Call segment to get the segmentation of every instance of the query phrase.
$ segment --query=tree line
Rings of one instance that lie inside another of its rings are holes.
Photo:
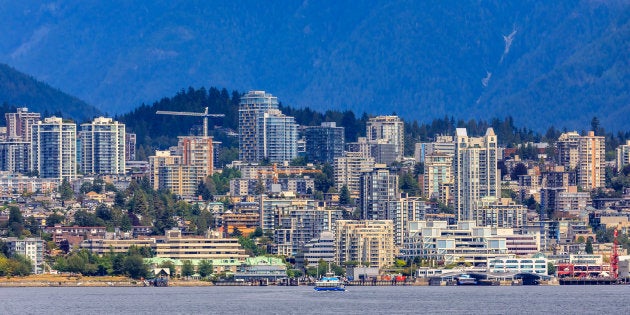
[[[211,120],[209,134],[221,143],[221,166],[237,158],[238,138],[225,133],[226,128],[234,131],[238,131],[238,107],[242,93],[237,91],[229,92],[225,89],[209,88],[190,88],[182,90],[172,97],[166,97],[150,105],[143,104],[129,113],[114,118],[127,124],[128,130],[137,134],[138,159],[146,159],[156,149],[165,149],[177,143],[177,136],[196,134],[201,134],[202,118],[162,115],[155,115],[156,110],[200,112],[207,106],[210,112],[225,114],[224,118]],[[501,146],[514,147],[529,142],[555,142],[562,132],[570,131],[565,128],[560,129],[551,125],[543,134],[527,127],[517,127],[512,116],[487,120],[471,119],[467,121],[450,116],[440,117],[427,122],[405,121],[405,154],[409,156],[413,155],[414,143],[433,141],[436,135],[453,135],[456,128],[466,128],[470,136],[482,136],[489,127],[493,127]],[[286,115],[295,117],[297,123],[306,126],[316,126],[324,122],[334,122],[345,129],[345,141],[350,142],[357,141],[358,137],[365,136],[365,126],[371,115],[363,112],[359,117],[352,111],[327,110],[321,113],[308,107],[297,108],[280,104],[279,108]],[[607,150],[609,152],[630,138],[630,131],[607,132],[599,124],[599,120],[594,116],[589,130],[595,130],[596,134],[606,136]]]

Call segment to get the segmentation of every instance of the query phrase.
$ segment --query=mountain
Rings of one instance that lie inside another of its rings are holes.
[[[337,1],[150,1],[42,1],[24,0],[4,3],[0,12],[1,23],[0,60],[83,99],[107,112],[122,113],[190,86],[230,87],[242,91],[257,89],[273,93],[285,104],[295,107],[308,107],[322,111],[328,109],[351,110],[356,113],[385,114],[397,113],[407,119],[427,122],[436,117],[453,116],[457,119],[486,119],[511,115],[517,124],[541,131],[552,125],[580,130],[587,128],[595,115],[608,130],[628,129],[623,117],[630,115],[630,2],[622,0],[522,1],[415,1],[411,0]]]
[[[72,118],[78,122],[82,122],[101,114],[99,110],[94,107],[47,84],[39,81],[4,64],[0,64],[0,103],[3,103],[2,110],[7,111],[12,110],[8,107],[27,107],[32,112],[36,112],[52,114],[56,114],[66,117]]]

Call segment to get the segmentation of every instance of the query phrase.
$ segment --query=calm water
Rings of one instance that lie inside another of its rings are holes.
[[[347,292],[316,292],[310,287],[270,287],[207,287],[185,288],[180,287],[152,288],[0,288],[0,314],[334,314],[408,314],[412,313],[485,314],[539,314],[543,313],[560,314],[630,314],[629,286],[481,287],[349,287]]]

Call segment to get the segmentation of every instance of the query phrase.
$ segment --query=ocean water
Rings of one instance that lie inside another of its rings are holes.
[[[159,288],[149,287],[117,288],[113,287],[35,288],[0,288],[0,314],[302,314],[544,314],[630,314],[630,286],[541,286],[465,287],[348,287],[346,292],[315,292],[312,287],[175,287]]]

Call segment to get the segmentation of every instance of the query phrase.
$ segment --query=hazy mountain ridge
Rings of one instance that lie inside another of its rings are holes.
[[[35,79],[4,64],[0,64],[0,103],[15,107],[28,107],[29,111],[52,114],[59,113],[66,117],[82,122],[101,114],[99,110],[78,99]]]
[[[625,129],[620,116],[630,114],[628,51],[630,3],[623,1],[506,2],[502,1],[462,2],[373,1],[363,4],[350,1],[322,2],[277,1],[270,3],[258,2],[157,1],[142,4],[115,0],[106,2],[90,1],[78,2],[60,1],[43,5],[36,1],[8,3],[0,14],[8,22],[0,26],[7,39],[0,44],[0,60],[82,98],[106,111],[124,112],[189,86],[223,86],[240,90],[263,89],[273,93],[285,104],[319,109],[350,109],[356,113],[387,114],[395,112],[410,120],[426,121],[446,115],[464,119],[513,116],[518,124],[539,130],[550,125],[581,129],[596,115],[608,129]]]

